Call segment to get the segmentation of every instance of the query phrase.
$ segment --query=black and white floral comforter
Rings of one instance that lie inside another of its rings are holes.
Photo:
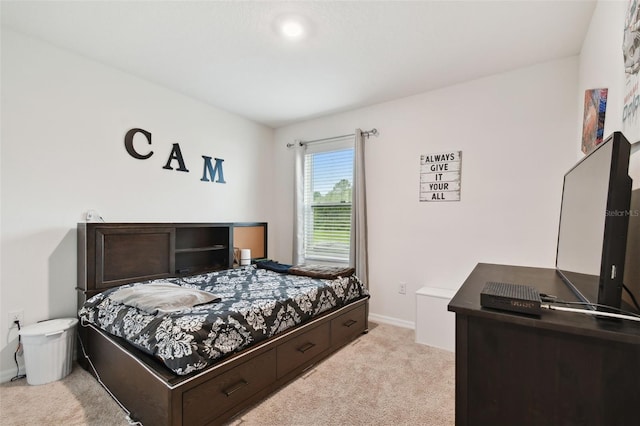
[[[264,269],[257,269],[253,265],[237,269],[215,272],[196,276],[164,279],[126,285],[125,287],[162,281],[212,292],[221,297],[221,302],[203,305],[167,314],[151,314],[133,307],[117,303],[110,299],[109,295],[121,287],[107,290],[89,299],[78,312],[82,325],[90,323],[109,333],[123,338],[136,347],[158,358],[176,374],[183,375],[203,369],[217,360],[301,323],[319,314],[357,299],[368,297],[367,291],[356,276],[340,277],[334,280],[319,279],[278,273]]]

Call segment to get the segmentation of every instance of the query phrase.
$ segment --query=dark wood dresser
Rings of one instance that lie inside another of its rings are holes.
[[[528,285],[567,301],[577,300],[553,269],[486,264],[478,264],[451,301],[447,309],[456,313],[456,425],[625,425],[640,424],[640,323],[635,321],[603,319],[579,313],[544,310],[539,317],[484,308],[480,306],[480,293],[487,281]]]

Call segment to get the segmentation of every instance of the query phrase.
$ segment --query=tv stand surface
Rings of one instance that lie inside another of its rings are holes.
[[[448,309],[456,314],[456,425],[615,425],[636,424],[640,405],[640,323],[626,320],[620,321],[599,319],[585,314],[544,310],[541,318],[480,307],[480,292],[487,281],[507,282],[532,286],[542,293],[551,294],[569,302],[577,299],[553,269],[484,264],[476,266],[449,304]]]

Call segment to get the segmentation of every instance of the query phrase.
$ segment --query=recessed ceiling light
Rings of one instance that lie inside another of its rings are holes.
[[[294,38],[298,38],[305,34],[304,27],[301,22],[290,18],[286,20],[281,24],[281,33],[287,37]]]
[[[274,22],[274,28],[278,34],[288,39],[299,39],[306,38],[310,32],[310,25],[307,19],[301,16],[288,14],[279,16]]]

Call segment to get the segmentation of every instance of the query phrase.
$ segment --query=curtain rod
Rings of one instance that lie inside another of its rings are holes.
[[[325,138],[307,141],[296,140],[296,143],[287,143],[287,148],[290,148],[299,144],[299,146],[302,146],[313,143],[324,142],[341,139],[349,137],[355,136],[355,132],[351,134],[344,135]],[[371,130],[362,132],[363,136],[368,138],[372,135],[377,137],[379,133],[375,127]]]

